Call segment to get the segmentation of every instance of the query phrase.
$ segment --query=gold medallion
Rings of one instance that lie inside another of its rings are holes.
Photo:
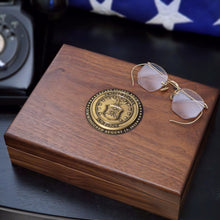
[[[141,119],[143,114],[143,108],[141,103],[137,96],[130,92],[125,90],[119,89],[108,89],[99,92],[92,97],[88,102],[86,108],[86,115],[87,119],[91,125],[99,131],[109,134],[119,134],[127,132],[137,126]]]

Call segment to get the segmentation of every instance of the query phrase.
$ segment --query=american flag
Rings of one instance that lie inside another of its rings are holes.
[[[133,20],[144,23],[147,25],[156,25],[166,29],[170,31],[177,30],[185,31],[194,32],[202,34],[208,34],[218,36],[220,36],[220,0],[69,0],[69,4],[72,6],[77,7],[97,13],[105,15],[116,16]]]

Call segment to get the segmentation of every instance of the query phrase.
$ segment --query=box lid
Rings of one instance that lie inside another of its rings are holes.
[[[113,183],[128,187],[172,203],[179,203],[184,192],[185,187],[200,145],[218,97],[218,90],[204,85],[174,76],[168,76],[179,83],[182,88],[191,88],[203,97],[209,108],[197,123],[187,126],[170,123],[169,119],[180,119],[171,111],[171,103],[169,99],[169,92],[161,93],[160,91],[149,93],[136,84],[135,87],[131,87],[130,71],[134,64],[74,47],[64,45],[9,128],[5,135],[7,145],[26,152],[87,173]],[[144,112],[142,120],[134,129],[126,133],[118,135],[111,135],[100,132],[93,128],[88,122],[85,115],[86,104],[93,95],[102,90],[116,88],[128,90],[135,94],[142,101]]]

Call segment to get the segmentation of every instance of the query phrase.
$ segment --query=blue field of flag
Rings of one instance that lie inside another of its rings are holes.
[[[130,19],[144,23],[147,25],[157,25],[162,27],[170,31],[175,30],[187,31],[218,36],[220,36],[220,0],[69,0],[69,4],[72,6],[77,7],[97,13],[107,15],[114,15]]]

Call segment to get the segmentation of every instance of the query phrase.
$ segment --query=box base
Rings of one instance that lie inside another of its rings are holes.
[[[66,166],[36,156],[16,149],[12,147],[7,146],[10,157],[13,164],[17,165],[42,174],[59,180],[90,191],[128,204],[145,210],[150,210],[154,213],[174,220],[178,219],[180,205],[173,203],[169,203],[158,198],[153,197],[149,194],[137,191],[105,180],[88,174]],[[47,167],[47,169],[44,168]]]

